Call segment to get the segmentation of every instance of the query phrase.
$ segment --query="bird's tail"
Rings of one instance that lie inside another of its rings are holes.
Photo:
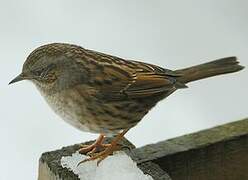
[[[177,77],[177,81],[178,81],[181,83],[187,83],[193,81],[210,77],[223,74],[236,72],[241,70],[245,67],[238,64],[240,63],[238,62],[236,57],[227,57],[225,58],[219,59],[217,60],[202,64],[183,69],[176,70],[175,72],[181,74],[181,76]]]

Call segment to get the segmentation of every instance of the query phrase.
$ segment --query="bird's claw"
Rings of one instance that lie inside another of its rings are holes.
[[[90,152],[86,154],[92,156],[88,158],[87,158],[80,162],[79,162],[77,166],[78,166],[83,163],[89,161],[95,160],[98,159],[97,161],[97,165],[107,157],[110,155],[111,155],[116,151],[120,150],[121,148],[121,146],[116,145],[114,146],[110,144],[108,144],[105,150],[99,153],[92,152],[94,149]]]

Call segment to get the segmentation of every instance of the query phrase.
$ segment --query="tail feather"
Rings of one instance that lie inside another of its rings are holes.
[[[198,65],[183,69],[176,70],[175,72],[180,74],[183,76],[177,77],[177,81],[181,82],[182,83],[187,83],[193,81],[210,77],[223,74],[235,72],[239,71],[245,68],[244,67],[244,66],[239,65],[239,62],[238,62],[236,57],[228,57],[220,59],[217,60],[202,64]]]

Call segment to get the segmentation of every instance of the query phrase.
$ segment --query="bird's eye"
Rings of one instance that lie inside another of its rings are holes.
[[[39,75],[41,78],[45,78],[47,75],[47,71],[43,71],[42,72],[41,71]]]
[[[43,69],[42,68],[42,72],[40,74],[41,77],[45,77],[51,72],[55,69],[55,65],[53,64],[51,64],[48,66]]]
[[[42,79],[47,81],[51,81],[56,79],[55,70],[54,72],[55,66],[56,65],[52,64],[43,69],[39,71],[37,71],[37,75]]]

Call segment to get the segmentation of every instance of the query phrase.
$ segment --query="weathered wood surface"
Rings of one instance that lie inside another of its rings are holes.
[[[191,134],[164,141],[128,151],[127,152],[133,160],[137,162],[139,167],[144,172],[151,175],[156,179],[161,180],[166,180],[171,178],[174,180],[248,180],[248,119],[239,121]],[[72,155],[79,147],[79,145],[73,145],[57,151],[45,153],[42,156],[40,160],[40,171],[39,180],[42,180],[42,174],[53,177],[50,179],[77,179],[77,177],[71,172],[66,169],[63,169],[60,165],[60,160],[62,156]],[[130,142],[126,141],[126,145],[130,146]]]
[[[61,158],[64,156],[69,156],[74,153],[80,148],[80,144],[76,144],[76,145],[65,147],[59,150],[43,153],[40,159],[39,164],[39,175],[38,180],[78,180],[79,178],[72,172],[67,169],[62,167],[60,163]],[[139,163],[138,167],[146,174],[147,174],[151,175],[154,179],[155,180],[171,180],[168,175],[168,174],[163,171],[159,166],[152,162],[145,162],[143,163]],[[123,146],[128,147],[131,149],[136,148],[130,142],[125,139],[121,143]],[[92,142],[88,142],[84,144],[89,144]],[[128,154],[130,150],[127,149]],[[109,140],[111,139],[107,139],[107,143]]]
[[[243,120],[231,123],[221,126],[195,133],[153,144],[148,145],[141,148],[134,149],[132,152],[134,160],[139,163],[149,162],[153,162],[157,164],[170,175],[173,180],[248,180],[248,119]]]

